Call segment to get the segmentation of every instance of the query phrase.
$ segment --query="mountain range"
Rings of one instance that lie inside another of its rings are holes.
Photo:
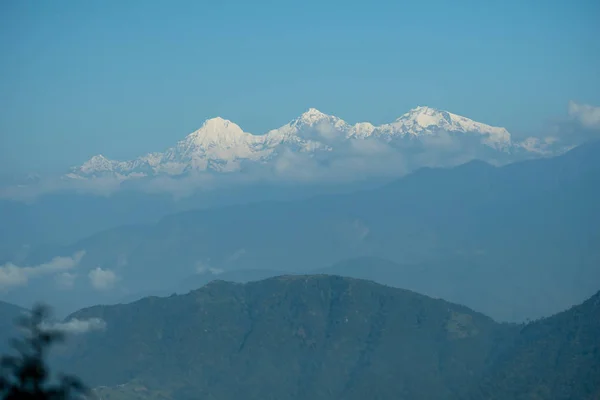
[[[98,303],[112,303],[144,293],[185,292],[185,282],[205,282],[223,274],[237,274],[242,281],[285,273],[307,273],[338,265],[335,273],[377,280],[463,304],[503,321],[517,321],[549,315],[579,302],[597,290],[595,282],[600,281],[600,166],[600,143],[591,143],[576,148],[560,156],[519,162],[497,168],[477,160],[452,168],[426,168],[375,189],[289,201],[258,202],[177,213],[152,223],[123,226],[99,232],[65,246],[34,246],[6,268],[29,267],[52,264],[52,260],[69,261],[70,269],[50,274],[45,280],[32,276],[26,286],[7,287],[2,299],[24,306],[36,296],[51,299],[63,312]],[[338,267],[343,260],[354,260],[351,267]]]
[[[94,388],[95,398],[132,400],[137,399],[322,399],[485,399],[592,400],[600,394],[600,292],[581,304],[545,319],[526,324],[500,324],[469,308],[401,289],[392,288],[367,281],[324,275],[283,276],[246,284],[217,281],[183,296],[151,297],[129,304],[93,307],[79,310],[64,321],[104,321],[103,328],[72,336],[56,356],[56,365],[65,372],[76,373]]]
[[[104,177],[113,177],[120,181],[160,175],[177,176],[202,172],[214,172],[225,173],[245,170],[257,165],[271,165],[275,174],[288,172],[280,159],[290,153],[327,159],[334,155],[363,152],[365,156],[389,147],[400,151],[398,156],[410,159],[405,164],[409,171],[432,162],[421,154],[444,152],[453,153],[460,149],[461,161],[472,158],[480,158],[501,163],[520,157],[549,153],[548,144],[531,138],[518,142],[513,141],[509,132],[504,128],[491,126],[448,112],[420,106],[409,111],[391,123],[375,126],[367,121],[352,125],[337,117],[325,114],[312,108],[282,127],[257,135],[245,132],[237,124],[219,117],[206,120],[202,126],[172,147],[161,153],[150,153],[129,161],[110,160],[102,155],[96,155],[82,165],[72,168],[65,178],[77,180]],[[457,161],[449,156],[442,160],[436,158],[436,166],[454,165]]]
[[[376,126],[369,123],[350,124],[336,117],[311,109],[283,126],[260,135],[246,133],[236,124],[221,118],[208,119],[200,128],[162,153],[152,153],[127,161],[115,161],[99,155],[61,175],[43,174],[30,174],[22,179],[15,177],[0,184],[0,265],[9,261],[19,262],[31,246],[69,244],[95,233],[125,224],[148,223],[177,212],[194,209],[271,200],[296,200],[322,194],[345,193],[379,186],[424,167],[451,167],[476,159],[499,165],[524,159],[558,155],[572,147],[570,143],[550,138],[517,140],[504,128],[489,126],[449,112],[418,106],[391,123]]]

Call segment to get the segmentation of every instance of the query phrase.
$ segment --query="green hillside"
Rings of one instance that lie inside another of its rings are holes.
[[[187,295],[146,299],[127,305],[92,307],[72,316],[81,319],[96,317],[106,320],[107,330],[73,338],[65,366],[78,374],[92,386],[111,386],[121,397],[125,391],[131,394],[166,392],[176,399],[324,399],[455,398],[474,384],[494,358],[496,349],[517,329],[513,326],[502,325],[464,307],[403,290],[354,279],[321,275],[280,277],[246,284],[236,284],[216,281]],[[110,398],[119,398],[114,392]]]
[[[531,324],[524,328],[518,336],[513,347],[506,352],[483,381],[479,390],[474,398],[501,400],[565,400],[569,399],[588,400],[600,399],[600,292],[584,303],[554,316]]]

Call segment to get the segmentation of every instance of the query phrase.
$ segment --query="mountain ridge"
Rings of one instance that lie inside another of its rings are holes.
[[[505,334],[491,318],[464,307],[406,290],[388,287],[367,281],[326,275],[279,276],[245,285],[216,281],[190,293],[162,298],[148,298],[126,305],[98,306],[82,310],[68,317],[83,320],[98,318],[106,321],[106,330],[73,337],[63,356],[88,384],[115,386],[133,381],[145,384],[150,391],[167,390],[175,398],[264,398],[265,392],[278,399],[363,398],[368,391],[376,391],[371,398],[392,398],[404,392],[411,398],[448,398],[474,383],[483,369],[494,357],[494,344]]]
[[[157,398],[179,400],[198,398],[356,399],[428,398],[465,399],[595,399],[600,392],[600,348],[597,339],[600,329],[600,292],[571,308],[547,318],[525,324],[500,323],[467,307],[404,289],[394,288],[367,280],[318,274],[274,277],[255,282],[240,284],[218,280],[183,295],[145,298],[127,305],[95,306],[80,310],[66,318],[84,321],[94,317],[104,321],[106,329],[72,337],[58,359],[66,368],[76,370],[93,386],[98,398]]]
[[[246,132],[236,123],[220,117],[216,117],[205,120],[201,127],[162,153],[149,153],[134,159],[125,161],[111,160],[102,155],[94,156],[80,166],[73,167],[63,178],[70,179],[87,179],[107,175],[124,180],[160,175],[177,176],[188,173],[211,172],[226,173],[244,170],[244,163],[266,164],[287,151],[315,155],[335,151],[353,141],[373,140],[387,144],[406,141],[429,141],[437,137],[445,144],[443,132],[474,140],[478,146],[490,149],[498,153],[513,153],[537,155],[535,143],[531,141],[513,142],[511,135],[505,128],[487,125],[459,115],[425,106],[419,106],[407,112],[392,122],[376,126],[368,122],[359,122],[352,125],[338,117],[323,113],[315,108],[311,108],[285,125],[259,135]]]
[[[296,273],[332,265],[341,260],[373,255],[403,265],[423,265],[428,268],[401,269],[395,279],[410,288],[471,306],[501,320],[515,321],[545,315],[581,300],[600,275],[597,267],[600,254],[598,244],[599,206],[600,144],[589,143],[559,157],[515,163],[500,168],[477,162],[449,169],[424,169],[377,188],[352,193],[324,195],[296,201],[270,201],[182,211],[133,228],[122,227],[96,233],[67,245],[33,251],[17,265],[39,265],[57,256],[68,257],[84,249],[87,253],[78,267],[79,281],[71,291],[58,291],[46,285],[50,297],[66,299],[70,307],[75,298],[88,304],[91,298],[118,296],[179,285],[182,280],[206,270],[281,270]],[[96,292],[85,275],[97,268],[113,271],[120,279],[113,290]],[[20,304],[18,290],[7,293],[9,301]],[[521,283],[530,281],[527,291]]]

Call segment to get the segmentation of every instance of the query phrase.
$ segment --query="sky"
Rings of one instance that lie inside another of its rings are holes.
[[[416,1],[225,1],[152,1],[7,0],[0,2],[0,168],[2,173],[58,170],[80,163],[97,153],[116,159],[132,158],[151,151],[162,151],[200,126],[205,119],[220,116],[236,122],[246,131],[259,134],[282,125],[312,106],[350,122],[369,121],[377,124],[391,121],[420,104],[453,112],[488,124],[506,127],[513,134],[530,134],[543,129],[547,122],[566,115],[570,100],[600,106],[600,2],[594,0]]]

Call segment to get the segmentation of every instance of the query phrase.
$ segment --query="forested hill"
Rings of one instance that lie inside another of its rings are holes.
[[[473,398],[483,398],[503,400],[549,399],[558,400],[568,399],[589,400],[600,399],[600,291],[582,304],[551,317],[528,325],[519,334],[513,347],[504,354],[487,377],[483,380],[480,389]]]
[[[104,332],[92,332],[74,339],[66,364],[94,386],[130,385],[114,389],[120,392],[139,384],[154,393],[166,393],[173,399],[203,398],[212,399],[339,399],[454,398],[475,383],[481,374],[493,360],[496,347],[514,331],[514,326],[502,325],[465,307],[434,299],[409,291],[387,287],[367,281],[332,276],[319,275],[278,277],[246,284],[236,284],[216,281],[186,295],[161,298],[152,297],[127,305],[91,307],[71,316],[79,319],[102,318],[107,324]]]

